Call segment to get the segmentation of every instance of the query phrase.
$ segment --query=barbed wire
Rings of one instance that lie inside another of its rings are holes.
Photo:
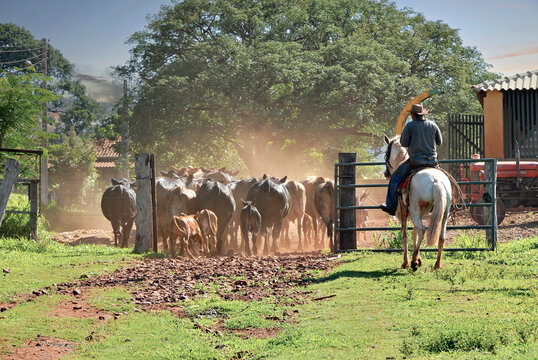
[[[7,48],[25,48],[29,45],[13,45],[9,44],[7,45],[0,45],[0,47]],[[30,44],[31,47],[32,46],[38,46],[34,44],[35,45]]]
[[[25,52],[38,50],[42,50],[41,49],[40,47],[36,48],[26,49],[8,50],[4,50],[0,49],[0,53],[10,53]]]
[[[6,65],[16,63],[28,61],[32,59],[37,58],[43,56],[40,54],[24,59],[17,60],[5,62],[0,62],[0,65]]]

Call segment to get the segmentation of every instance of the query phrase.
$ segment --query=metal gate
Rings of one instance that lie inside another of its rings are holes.
[[[357,167],[386,165],[384,162],[360,163],[353,160],[357,158],[355,153],[339,153],[339,163],[335,163],[334,176],[335,185],[334,202],[333,245],[336,252],[361,250],[365,251],[386,252],[399,252],[403,249],[395,248],[357,248],[356,233],[364,231],[384,231],[389,230],[396,231],[401,230],[401,226],[375,226],[357,227],[354,219],[356,211],[372,209],[378,209],[378,206],[364,206],[355,204],[355,189],[360,188],[387,187],[387,184],[356,184],[355,177],[355,171]],[[485,202],[466,204],[467,207],[484,207],[490,209],[487,225],[448,225],[446,230],[485,230],[486,240],[489,245],[488,247],[471,247],[467,248],[447,247],[443,251],[474,251],[495,250],[497,239],[497,228],[496,201],[496,179],[497,159],[461,159],[459,160],[440,160],[440,164],[467,164],[475,162],[485,162],[485,181],[479,181],[457,182],[461,185],[484,185],[488,193],[492,194],[490,202]],[[420,251],[437,251],[437,249],[423,247]],[[412,226],[407,226],[408,230],[412,230]]]
[[[480,157],[484,158],[484,116],[479,114],[455,114],[447,113],[448,127],[448,144],[449,148],[448,155],[448,159],[470,159],[473,154],[480,154]],[[455,177],[459,177],[459,165],[450,163],[448,171]]]

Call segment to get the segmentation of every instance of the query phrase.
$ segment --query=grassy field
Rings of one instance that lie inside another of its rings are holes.
[[[538,237],[503,244],[496,253],[473,253],[445,254],[442,269],[433,272],[434,254],[423,254],[423,267],[414,273],[399,268],[402,260],[400,254],[348,254],[337,260],[340,264],[329,272],[314,272],[314,282],[301,290],[305,292],[303,304],[294,304],[284,297],[247,302],[223,300],[214,296],[185,300],[172,307],[140,312],[132,302],[128,287],[95,288],[83,295],[89,305],[109,313],[120,313],[117,318],[104,321],[55,316],[54,310],[73,296],[56,293],[52,284],[73,281],[84,275],[92,276],[131,264],[141,259],[126,250],[101,246],[72,247],[51,243],[36,244],[29,240],[0,239],[1,268],[9,269],[9,273],[0,276],[0,302],[17,304],[0,314],[0,358],[9,356],[10,352],[39,336],[47,336],[76,342],[77,346],[65,359],[230,359],[234,358],[275,359],[538,359],[538,265]],[[23,302],[24,294],[52,285],[48,294]],[[322,300],[312,299],[333,296]]]

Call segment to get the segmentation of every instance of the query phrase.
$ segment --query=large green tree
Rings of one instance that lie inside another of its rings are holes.
[[[137,83],[131,122],[132,140],[137,148],[153,151],[169,162],[184,165],[196,159],[199,164],[218,166],[239,156],[253,176],[267,171],[281,174],[284,170],[295,178],[308,172],[328,169],[337,151],[358,151],[363,159],[382,146],[381,134],[393,133],[398,113],[410,99],[428,87],[446,90],[446,96],[429,101],[428,106],[434,117],[441,118],[445,112],[479,110],[469,86],[491,76],[481,54],[476,49],[463,46],[458,31],[439,21],[430,21],[408,9],[399,10],[392,2],[367,0],[279,0],[257,1],[231,0],[184,0],[163,7],[150,21],[145,30],[136,33],[128,40],[132,45],[130,62],[116,70],[120,76],[129,76]]]
[[[51,91],[41,88],[41,82],[46,78],[41,74],[37,73],[31,69],[10,71],[0,70],[0,148],[29,148],[33,147],[36,136],[41,135],[39,124],[41,116],[44,114],[45,108],[44,104],[57,98]]]
[[[57,132],[66,132],[72,128],[79,134],[93,135],[95,127],[98,123],[98,103],[87,95],[84,85],[77,81],[73,80],[74,66],[62,55],[60,51],[49,44],[47,50],[47,72],[50,77],[48,84],[48,88],[60,96],[47,104],[49,111],[58,113],[61,121],[56,125]],[[0,25],[0,68],[9,71],[16,67],[22,68],[27,60],[32,63],[37,72],[42,72],[42,41],[34,38],[32,34],[24,28],[9,23]]]

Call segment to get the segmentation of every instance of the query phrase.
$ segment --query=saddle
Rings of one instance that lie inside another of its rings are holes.
[[[399,185],[397,190],[398,202],[401,207],[407,212],[408,208],[409,200],[409,192],[411,180],[418,172],[427,168],[433,168],[439,170],[445,174],[448,178],[451,184],[452,190],[452,203],[457,204],[463,201],[464,197],[462,191],[455,178],[449,173],[444,169],[440,167],[438,163],[428,165],[423,165],[412,168],[410,173]],[[465,208],[465,205],[462,206]],[[454,211],[457,209],[453,209]]]
[[[402,193],[409,193],[409,189],[410,181],[415,174],[424,169],[429,168],[434,168],[440,170],[444,172],[444,170],[443,169],[439,167],[438,163],[434,163],[436,164],[426,165],[422,165],[415,167],[412,168],[409,175],[402,181],[400,183],[397,190],[398,195],[402,196]]]

